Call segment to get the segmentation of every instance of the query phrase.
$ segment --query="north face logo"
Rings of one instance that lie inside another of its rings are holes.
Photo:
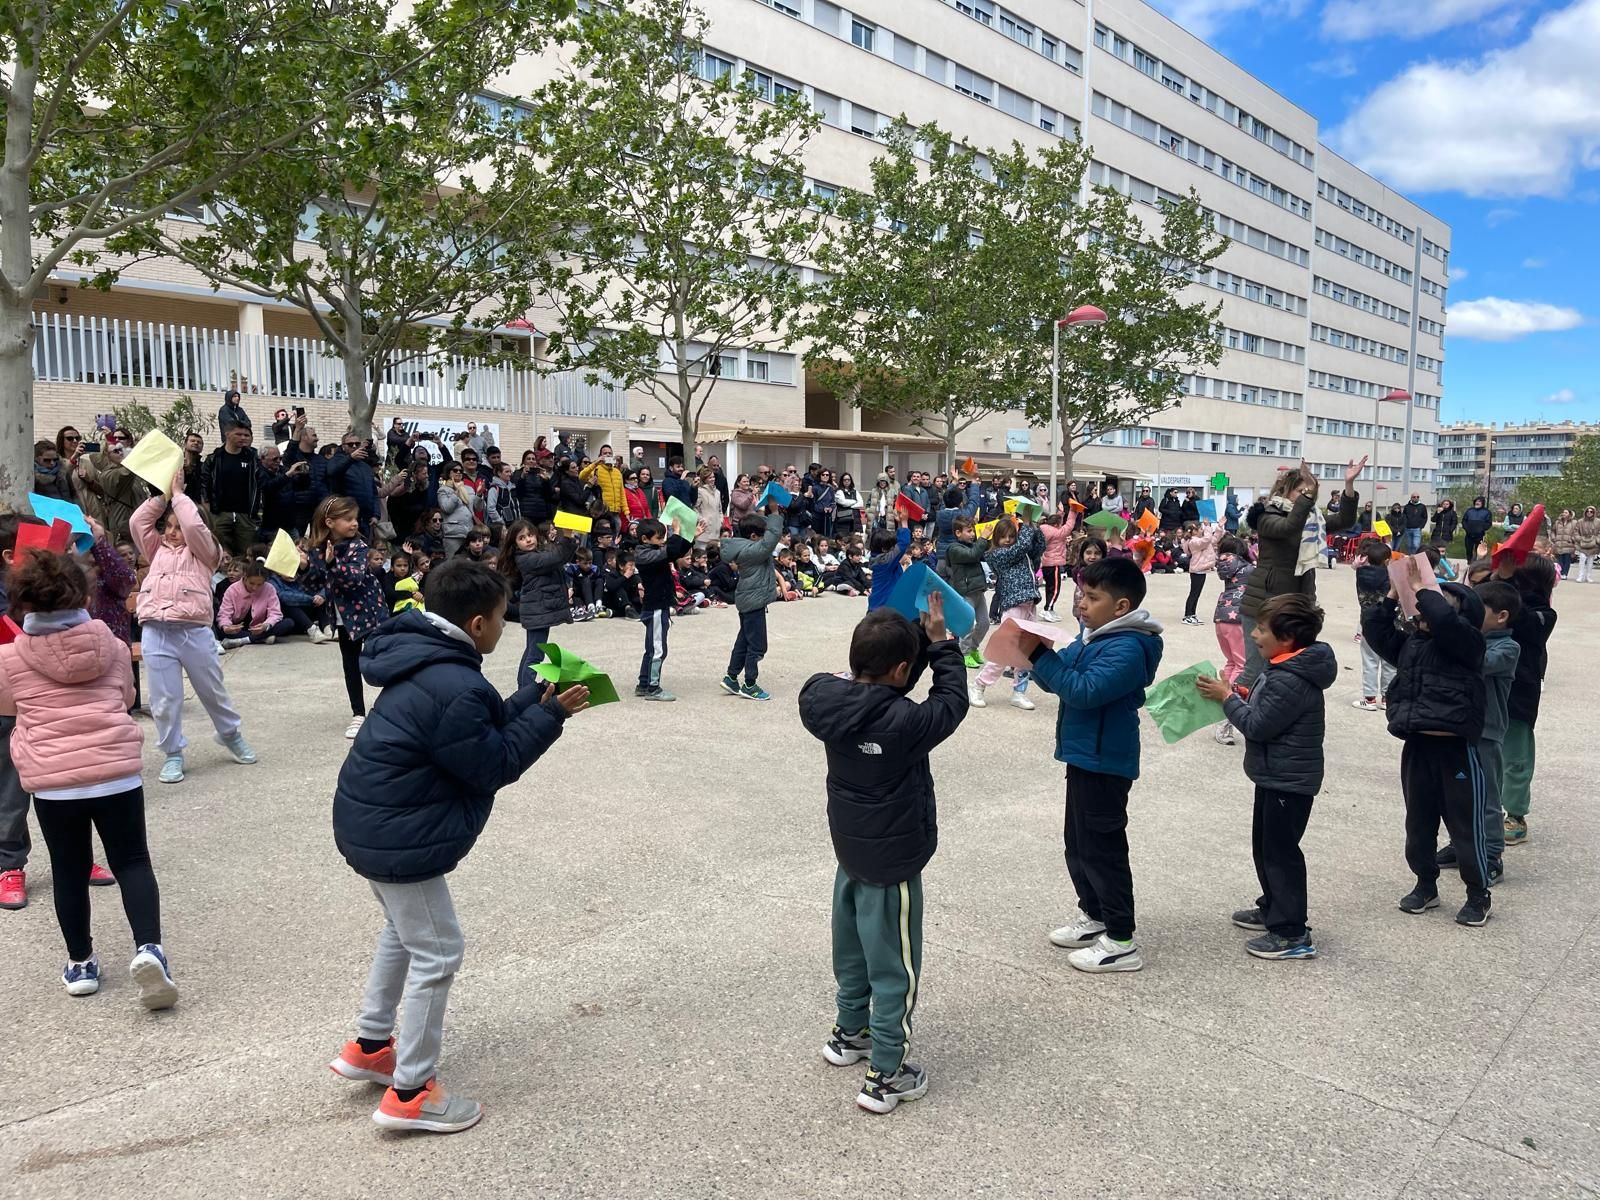
[[[1466,778],[1464,772],[1458,772],[1454,778],[1457,780],[1465,780]]]
[[[868,742],[864,742],[858,745],[858,751],[864,755],[878,756],[884,754],[881,746],[875,743]]]

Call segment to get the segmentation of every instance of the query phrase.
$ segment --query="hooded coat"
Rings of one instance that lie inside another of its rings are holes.
[[[1244,766],[1246,776],[1260,787],[1289,794],[1311,796],[1319,792],[1324,776],[1324,742],[1326,727],[1325,691],[1338,679],[1338,663],[1331,647],[1320,641],[1269,663],[1252,687],[1248,701],[1232,694],[1223,705],[1228,720],[1246,739]]]
[[[1032,653],[1033,678],[1040,686],[1059,697],[1056,760],[1090,771],[1136,779],[1139,773],[1139,710],[1145,700],[1145,689],[1152,683],[1163,652],[1162,628],[1145,609],[1136,609],[1093,630],[1084,630],[1071,644],[1058,652],[1043,643]]]
[[[933,676],[927,700],[917,703],[899,689],[824,673],[815,675],[803,686],[799,698],[800,717],[807,730],[824,743],[827,760],[828,823],[839,865],[851,878],[880,887],[914,879],[928,863],[937,848],[937,816],[929,752],[953,733],[968,711],[966,671],[957,641],[947,639],[928,648],[928,661]]]
[[[383,689],[349,751],[338,778],[331,812],[337,849],[358,874],[381,883],[419,882],[447,873],[469,852],[490,816],[497,790],[515,781],[560,737],[566,713],[553,699],[541,704],[543,681],[536,679],[505,700],[482,674],[482,656],[465,633],[435,615],[409,610],[386,622],[363,646],[360,669],[368,684]]]

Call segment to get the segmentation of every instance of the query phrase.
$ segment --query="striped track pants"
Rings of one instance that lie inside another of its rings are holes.
[[[892,1074],[904,1064],[909,1050],[914,1011],[921,979],[923,898],[920,877],[884,887],[853,880],[841,867],[836,873],[832,914],[833,967],[837,984],[837,1024],[850,1033],[868,1026],[872,1042],[871,1066],[878,1071]]]

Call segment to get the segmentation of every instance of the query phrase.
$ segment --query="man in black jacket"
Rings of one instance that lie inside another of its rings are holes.
[[[850,1065],[870,1056],[871,1064],[856,1103],[871,1112],[888,1113],[901,1101],[920,1098],[927,1089],[927,1072],[907,1059],[912,1014],[921,973],[922,871],[937,847],[937,824],[930,751],[953,734],[969,710],[961,651],[946,631],[940,597],[932,595],[920,629],[893,609],[871,611],[856,627],[850,649],[851,679],[824,673],[811,677],[798,699],[802,722],[826,746],[829,826],[837,859],[832,918],[834,971],[838,985],[838,1018],[822,1051],[834,1065]],[[907,696],[924,653],[934,675],[928,699],[918,704]]]
[[[1445,582],[1440,593],[1424,589],[1413,559],[1408,568],[1417,603],[1416,631],[1408,634],[1397,627],[1398,602],[1393,597],[1362,612],[1362,637],[1382,658],[1399,668],[1386,696],[1389,733],[1404,740],[1400,777],[1406,810],[1406,860],[1416,878],[1416,887],[1399,901],[1401,910],[1415,916],[1438,906],[1436,843],[1441,816],[1456,850],[1468,899],[1455,918],[1460,925],[1483,926],[1489,917],[1488,852],[1483,828],[1487,794],[1476,744],[1483,731],[1487,701],[1484,665],[1483,603],[1474,591],[1463,585]]]
[[[330,1067],[345,1078],[390,1085],[372,1119],[385,1128],[447,1133],[469,1128],[483,1115],[477,1102],[447,1095],[434,1082],[448,992],[465,950],[445,876],[468,854],[490,816],[497,790],[516,781],[561,735],[565,720],[588,706],[588,689],[578,685],[558,695],[535,678],[505,701],[482,674],[482,657],[494,649],[503,631],[508,589],[503,577],[484,565],[457,557],[428,576],[428,610],[402,612],[366,638],[360,663],[366,680],[383,690],[352,746],[338,777],[332,813],[335,844],[352,868],[367,880],[385,915],[356,1033]],[[403,993],[406,1011],[395,1041],[396,1016]]]
[[[1420,500],[1420,494],[1413,493],[1404,508],[1403,513],[1405,532],[1405,548],[1407,553],[1415,554],[1421,551],[1424,530],[1428,523],[1429,513],[1427,507]]]
[[[1256,787],[1251,846],[1261,893],[1254,906],[1233,913],[1234,925],[1261,933],[1246,944],[1247,953],[1263,959],[1297,959],[1317,956],[1307,923],[1306,866],[1300,843],[1324,775],[1325,692],[1338,677],[1338,665],[1332,648],[1319,640],[1324,614],[1308,596],[1286,593],[1264,603],[1251,633],[1267,666],[1244,699],[1224,681],[1201,676],[1196,688],[1211,699],[1223,702],[1227,719],[1246,739],[1244,770]]]
[[[213,531],[219,544],[232,555],[243,555],[256,540],[264,471],[257,453],[251,444],[252,432],[248,425],[232,425],[225,434],[224,443],[206,460],[204,489],[210,503]]]

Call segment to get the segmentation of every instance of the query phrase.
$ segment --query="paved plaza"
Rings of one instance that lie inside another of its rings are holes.
[[[1144,775],[1134,788],[1130,831],[1145,970],[1137,975],[1082,976],[1044,936],[1073,910],[1061,852],[1062,770],[1052,759],[1055,700],[1035,690],[1039,711],[976,710],[935,758],[941,846],[926,874],[925,969],[913,1052],[933,1079],[926,1099],[879,1118],[854,1106],[861,1068],[830,1068],[818,1052],[833,1016],[828,917],[834,862],[826,828],[823,751],[799,726],[794,696],[812,671],[840,669],[860,602],[833,597],[773,608],[764,706],[718,692],[735,615],[708,611],[675,624],[665,678],[678,704],[621,703],[578,716],[552,753],[500,799],[483,840],[450,878],[469,949],[452,997],[440,1077],[447,1087],[485,1102],[485,1122],[458,1137],[384,1135],[368,1120],[380,1090],[337,1080],[324,1065],[350,1035],[380,915],[370,892],[335,851],[328,814],[347,717],[335,648],[299,644],[232,652],[225,671],[261,763],[229,764],[192,702],[189,781],[164,788],[145,721],[149,825],[180,1005],[157,1015],[139,1009],[124,968],[128,937],[112,890],[93,897],[108,983],[93,999],[65,995],[46,854],[35,844],[30,908],[0,915],[4,961],[0,1190],[5,1197],[188,1196],[850,1197],[889,1196],[1558,1197],[1600,1194],[1600,818],[1592,801],[1600,588],[1559,587],[1528,846],[1511,850],[1487,928],[1458,928],[1459,880],[1442,879],[1443,908],[1417,919],[1394,906],[1411,884],[1403,861],[1398,752],[1379,715],[1352,710],[1359,672],[1353,574],[1346,566],[1319,576],[1342,676],[1329,695],[1328,778],[1305,837],[1318,960],[1268,963],[1246,957],[1228,912],[1255,899],[1243,754],[1200,735],[1167,747],[1144,719]],[[558,631],[557,639],[631,687],[642,644],[637,623],[595,622]],[[1186,578],[1155,578],[1149,607],[1168,627],[1163,675],[1218,654],[1212,629],[1178,625]],[[488,667],[508,688],[521,640],[513,629]]]

